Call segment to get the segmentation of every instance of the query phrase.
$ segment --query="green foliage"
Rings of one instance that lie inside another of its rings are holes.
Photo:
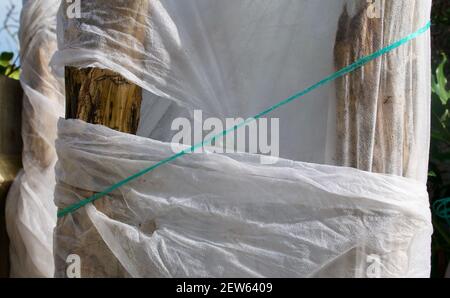
[[[432,152],[431,161],[437,163],[445,163],[450,162],[450,94],[450,90],[447,89],[448,82],[445,73],[445,69],[447,62],[447,58],[445,54],[442,54],[442,61],[437,68],[432,78]],[[440,173],[433,171],[433,176],[438,177]]]
[[[432,16],[432,20],[434,24],[450,25],[450,6],[448,2],[448,0],[434,0],[435,3],[432,4],[434,4]]]
[[[450,90],[448,87],[448,81],[445,74],[445,71],[448,60],[445,54],[442,54],[442,59],[438,65],[432,79],[432,121],[430,166],[429,183],[429,189],[432,205],[441,198],[450,197]],[[433,223],[435,232],[433,236],[433,277],[442,277],[445,272],[448,263],[450,259],[450,228],[447,223],[446,219],[434,216]]]
[[[439,65],[436,71],[436,75],[434,76],[433,74],[432,89],[433,93],[437,95],[437,96],[441,102],[443,107],[446,107],[448,101],[450,97],[450,91],[447,90],[447,79],[445,76],[444,69],[447,62],[447,58],[445,54],[443,54],[443,59],[441,63]]]
[[[4,75],[11,78],[18,80],[20,75],[20,67],[16,65],[16,61],[13,61],[14,57],[14,54],[10,52],[2,52],[0,55],[0,75]]]
[[[442,52],[450,56],[450,38],[448,38],[450,35],[450,0],[433,0],[432,19],[433,24],[431,34],[432,32],[432,42],[433,62],[437,65],[440,60],[440,56]],[[447,65],[447,70],[450,71],[449,65]]]

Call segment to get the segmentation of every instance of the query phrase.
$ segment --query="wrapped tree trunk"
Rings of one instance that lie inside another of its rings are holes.
[[[142,98],[142,89],[124,78],[121,75],[108,70],[89,67],[90,68],[79,69],[72,67],[66,67],[65,75],[66,79],[66,118],[71,119],[79,119],[94,124],[101,124],[116,130],[132,134],[136,134],[139,122],[140,109]],[[124,36],[128,35],[132,36],[137,40],[142,42],[145,38],[145,32],[141,24],[146,20],[149,4],[149,0],[139,0],[137,1],[130,1],[128,11],[123,11],[121,16],[124,20],[120,28],[115,28],[119,31],[122,32]],[[93,3],[98,7],[111,5],[109,0],[93,0],[81,2],[80,12],[90,11],[90,7]],[[65,30],[65,39],[71,39],[76,38],[77,32],[70,30]],[[133,57],[138,60],[140,56],[138,49]],[[83,22],[87,20],[82,19],[74,19],[73,22]],[[70,4],[66,3],[64,9],[69,9]],[[94,39],[92,47],[95,48],[97,46]],[[126,46],[127,42],[124,39],[122,46]],[[96,22],[91,19],[87,22]]]
[[[149,23],[147,34],[143,34],[142,25],[149,16],[149,3],[161,4],[157,1],[130,1],[131,10],[109,6],[108,1],[82,1],[81,12],[95,8],[88,19],[64,19],[64,34],[68,41],[64,50],[66,65],[71,63],[70,53],[83,53],[83,62],[74,58],[74,65],[85,69],[66,68],[66,78],[69,103],[67,117],[82,119],[92,123],[103,124],[117,130],[133,133],[135,121],[127,121],[139,114],[132,110],[139,108],[139,101],[137,87],[126,81],[116,73],[93,68],[99,64],[106,68],[110,67],[138,81],[146,79],[135,66],[141,63],[151,64],[159,75],[159,61],[140,57],[141,52],[162,44],[159,32],[167,30],[165,24],[153,31]],[[374,171],[373,154],[375,145],[370,141],[367,146],[363,137],[380,139],[376,143],[390,137],[385,134],[376,137],[377,120],[387,118],[397,107],[393,107],[384,115],[378,116],[378,97],[372,95],[378,88],[369,88],[370,92],[358,87],[372,84],[366,78],[378,78],[377,86],[383,81],[382,88],[387,88],[384,74],[392,70],[376,62],[366,67],[362,71],[337,82],[339,102],[338,129],[340,134],[338,159],[340,164]],[[101,236],[102,227],[97,225],[90,205],[59,219],[55,234],[56,277],[66,276],[67,259],[72,253],[81,256],[81,277],[120,277],[132,275],[139,276],[137,272],[131,272],[127,262],[120,262],[111,247],[121,246],[113,241],[109,242]],[[377,20],[365,14],[369,8],[366,1],[352,1],[355,7],[349,7],[343,12],[336,40],[336,66],[340,68],[349,64],[361,56],[372,53],[382,46],[403,37],[403,32],[415,32],[416,19],[411,18],[417,13],[415,4],[409,5],[399,1],[394,4],[383,4],[381,11],[389,20]],[[138,230],[147,228],[152,231],[154,225],[142,227],[138,216],[132,212],[124,216],[116,214],[128,203],[120,189],[93,204],[104,219],[124,223]],[[365,264],[365,258],[372,250],[365,251],[364,239],[358,239],[358,245],[352,243],[338,261],[327,264],[322,276],[339,276],[343,268],[353,268],[354,264]],[[83,184],[78,188],[66,180],[60,179],[56,190],[58,207],[65,208],[77,201],[93,195],[94,183]],[[112,55],[105,62],[89,61],[89,53],[97,53],[103,50]],[[123,254],[139,263],[139,257],[125,240]],[[131,63],[125,67],[113,61],[120,58],[118,53],[129,55]],[[140,48],[140,38],[145,39],[148,35],[155,39],[150,46]],[[387,59],[398,66],[405,55],[394,58],[399,52],[395,51]],[[393,158],[386,159],[379,168],[388,173],[390,162],[396,162]],[[177,55],[167,55],[162,55],[167,63],[181,58]],[[356,276],[364,276],[366,267],[356,268],[358,272],[351,272]],[[101,178],[99,173],[89,170],[92,175],[88,182]],[[76,171],[76,165],[69,162],[66,172]],[[114,112],[114,107],[129,107],[129,111]],[[391,73],[392,78],[404,83],[405,77],[396,78],[397,73]],[[154,19],[168,20],[164,15],[155,13]],[[385,37],[385,25],[394,32]],[[110,15],[119,16],[120,22],[113,22]],[[118,92],[131,98],[115,98]],[[398,21],[402,24],[401,30],[395,31]],[[413,52],[407,46],[398,51]],[[395,90],[402,90],[398,83],[394,82]],[[418,71],[410,68],[409,75]],[[395,131],[399,132],[403,126],[397,126]],[[424,131],[425,124],[416,131]],[[79,29],[89,27],[84,25],[92,25],[89,30]],[[408,17],[402,18],[400,13],[405,13]],[[114,172],[124,168],[116,166]],[[393,260],[404,256],[394,255]],[[119,89],[117,81],[124,85]],[[108,39],[109,33],[115,37]]]
[[[56,136],[56,127],[58,119],[63,115],[64,98],[63,91],[63,81],[53,73],[49,65],[51,57],[57,49],[56,30],[56,14],[60,0],[45,0],[35,1],[29,0],[23,2],[23,8],[21,14],[19,38],[20,42],[21,77],[20,82],[24,91],[22,115],[22,127],[23,153],[22,157],[23,169],[9,191],[6,208],[6,216],[8,232],[10,240],[11,277],[50,277],[54,275],[53,240],[53,231],[56,221],[56,210],[53,193],[55,182],[54,168],[56,161],[56,155],[54,143]]]
[[[429,57],[424,51],[423,40],[416,40],[387,54],[336,82],[338,102],[337,109],[337,159],[338,165],[353,167],[368,171],[404,176],[426,182],[428,160],[429,142],[418,142],[429,133],[430,90],[421,86],[429,86],[430,76],[429,62],[422,59]],[[338,29],[335,47],[335,61],[337,70],[344,67],[362,57],[370,54],[404,37],[403,32],[414,32],[426,23],[417,24],[417,20],[427,20],[429,12],[423,7],[428,7],[430,2],[421,0],[405,1],[390,1],[378,0],[373,3],[357,0],[357,4],[347,6],[342,13]],[[425,121],[417,121],[417,119],[428,119]]]
[[[132,134],[136,134],[139,122],[142,97],[142,88],[131,82],[119,74],[109,70],[92,67],[80,68],[66,66],[65,71],[66,95],[66,118],[82,120],[89,123],[102,125],[121,132]],[[81,277],[89,277],[107,276],[112,277],[126,277],[124,269],[114,256],[110,254],[108,249],[95,228],[91,229],[77,245],[61,239],[69,239],[74,232],[67,228],[71,224],[65,225],[65,218],[58,219],[55,242],[55,264],[57,277],[66,277],[67,255],[59,255],[57,251],[69,251],[81,257],[83,264],[95,264],[97,258],[110,260],[108,268],[100,268],[93,266],[81,266]],[[147,0],[129,1],[130,10],[122,12],[123,21],[122,28],[115,28],[126,35],[130,35],[143,42],[145,37],[145,33],[141,26],[147,16],[149,5]],[[82,1],[81,12],[89,11],[91,4],[107,6],[111,4],[109,0]],[[87,225],[93,225],[82,209],[78,217],[80,221]],[[64,31],[66,39],[78,38],[76,30],[72,31],[68,28]],[[70,20],[74,22],[92,22],[92,19],[86,20],[82,18]],[[101,200],[95,203],[96,208],[103,210]],[[88,191],[83,191],[87,198],[95,193]],[[136,50],[134,57],[139,60],[140,54]],[[96,48],[97,44],[93,41],[92,47]],[[139,11],[138,16],[133,12]],[[128,45],[125,40],[123,46]],[[66,10],[70,4],[66,4]]]

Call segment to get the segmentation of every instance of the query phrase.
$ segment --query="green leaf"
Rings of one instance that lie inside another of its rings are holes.
[[[445,54],[443,54],[443,59],[442,61],[439,65],[436,70],[436,75],[432,77],[432,90],[439,98],[442,104],[443,105],[447,105],[448,102],[450,98],[450,91],[447,91],[446,87],[448,82],[445,76],[445,67],[447,62],[447,58]]]
[[[2,52],[0,55],[0,66],[9,66],[11,61],[14,57],[14,53],[10,52]]]
[[[17,69],[10,74],[7,76],[13,79],[18,80],[20,79],[20,71],[21,70]]]

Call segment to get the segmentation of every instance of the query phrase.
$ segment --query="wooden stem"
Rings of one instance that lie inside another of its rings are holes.
[[[66,119],[79,119],[90,123],[103,125],[115,130],[131,134],[136,134],[138,128],[142,95],[142,89],[138,86],[125,79],[120,75],[109,70],[93,68],[79,69],[72,67],[66,67],[65,71],[66,87]]]

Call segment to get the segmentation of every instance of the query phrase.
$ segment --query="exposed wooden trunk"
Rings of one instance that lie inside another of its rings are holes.
[[[121,132],[136,134],[138,128],[140,111],[142,96],[142,89],[138,86],[125,79],[120,75],[109,70],[98,69],[94,68],[80,69],[72,67],[66,67],[65,73],[66,83],[66,119],[79,119],[94,124],[100,124]]]
[[[0,75],[0,277],[9,277],[9,242],[6,230],[5,215],[5,207],[6,197],[10,187],[21,167],[21,159],[22,147],[21,130],[22,90],[19,82]]]

